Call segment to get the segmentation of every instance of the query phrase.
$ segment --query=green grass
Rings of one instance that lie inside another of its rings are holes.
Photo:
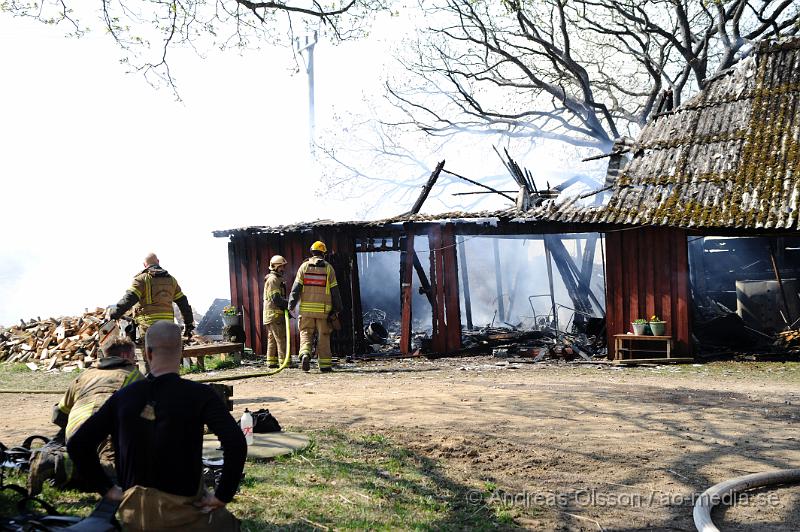
[[[312,444],[303,451],[268,462],[248,462],[245,469],[245,478],[236,498],[228,508],[243,521],[243,531],[274,530],[346,529],[407,530],[490,530],[514,528],[518,510],[493,503],[483,504],[469,503],[467,495],[473,489],[490,488],[494,485],[470,486],[448,476],[437,462],[404,447],[379,434],[352,434],[336,430],[312,432]],[[73,515],[86,515],[97,501],[97,496],[71,491],[57,491],[47,485],[42,497],[63,512]],[[5,494],[0,491],[0,516],[13,511]],[[12,475],[9,480],[24,486],[25,476]]]
[[[59,372],[31,371],[24,363],[16,364],[6,364],[0,363],[0,389],[58,390],[65,390],[81,371],[77,369],[69,373]]]
[[[223,361],[219,355],[206,356],[204,361],[205,365],[205,371],[195,364],[190,365],[188,368],[182,366],[180,369],[180,374],[182,375],[200,373],[207,371],[218,371],[240,367],[231,356],[224,360]]]

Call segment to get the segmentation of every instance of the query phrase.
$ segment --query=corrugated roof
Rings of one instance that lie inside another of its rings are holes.
[[[632,149],[635,157],[623,168],[606,205],[598,209],[579,209],[572,213],[558,213],[555,218],[572,221],[595,221],[609,224],[660,225],[705,228],[798,229],[797,209],[800,180],[800,38],[777,42],[762,42],[755,53],[724,74],[710,81],[704,91],[674,110],[658,116],[645,127]]]
[[[637,141],[627,149],[635,155],[622,170],[611,190],[611,198],[602,206],[584,206],[576,196],[545,200],[540,206],[522,213],[512,209],[490,212],[403,215],[374,221],[337,222],[324,220],[309,223],[274,227],[260,226],[213,232],[218,238],[239,232],[258,233],[288,233],[340,227],[383,227],[409,222],[427,222],[453,220],[496,219],[504,222],[535,221],[575,224],[630,225],[658,225],[697,228],[797,229],[800,188],[800,37],[781,41],[763,41],[751,56],[709,82],[706,89],[674,110],[658,115],[646,125]]]

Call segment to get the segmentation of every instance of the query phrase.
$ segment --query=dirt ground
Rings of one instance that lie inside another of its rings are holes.
[[[476,490],[468,493],[469,504],[502,504],[512,509],[517,525],[536,530],[694,530],[692,516],[693,497],[720,481],[750,473],[800,467],[800,448],[797,428],[800,400],[800,364],[760,363],[729,363],[674,367],[626,368],[556,364],[531,364],[490,358],[428,360],[423,359],[347,364],[331,375],[287,370],[274,377],[234,381],[235,416],[245,408],[268,407],[285,427],[296,430],[334,428],[347,431],[383,434],[412,451],[437,461],[451,482]],[[751,493],[733,507],[716,510],[712,517],[725,530],[800,530],[800,486]],[[51,408],[58,396],[0,394],[0,441],[14,445],[30,434],[48,428]]]

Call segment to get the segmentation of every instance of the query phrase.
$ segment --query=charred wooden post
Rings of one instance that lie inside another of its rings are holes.
[[[445,353],[455,351],[461,348],[461,336],[460,305],[458,287],[458,275],[455,230],[453,224],[448,224],[444,227],[436,225],[429,230],[430,270],[433,300],[432,313],[432,348],[435,353]]]
[[[427,182],[412,208],[408,214],[414,214],[418,213],[426,200],[432,188],[436,182],[444,166],[445,162],[444,160],[439,162],[429,178]]]
[[[452,223],[446,224],[442,233],[442,247],[441,251],[444,277],[439,285],[444,292],[446,325],[446,352],[453,352],[461,348],[461,320],[458,275],[458,267],[455,229]]]
[[[400,349],[401,353],[406,355],[411,353],[412,321],[412,292],[414,260],[416,256],[414,252],[414,233],[408,233],[406,237],[401,240],[400,279],[401,316]]]
[[[442,246],[442,232],[440,226],[434,226],[428,233],[430,264],[430,276],[432,285],[432,347],[434,352],[439,353],[445,353],[447,348],[445,312],[445,304],[444,291],[442,285],[444,277],[444,267],[441,250]]]
[[[775,253],[775,247],[773,242],[770,238],[768,248],[772,267],[781,292],[783,306],[785,313],[781,313],[782,318],[786,324],[792,323],[794,321],[790,315],[790,311],[785,288],[777,263]]]
[[[462,285],[464,292],[465,311],[468,331],[473,329],[471,303],[471,299],[468,273],[467,258],[465,249],[464,238],[462,237],[458,239],[458,253],[461,258],[461,273]]]
[[[551,310],[555,331],[558,332],[558,317],[554,294],[553,274],[552,270],[551,255],[546,235],[543,238],[548,278],[549,289],[551,302]]]

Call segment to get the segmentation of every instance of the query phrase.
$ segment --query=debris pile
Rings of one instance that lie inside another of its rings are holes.
[[[41,370],[47,371],[56,369],[67,372],[88,367],[100,356],[98,343],[99,329],[105,321],[105,309],[99,308],[93,311],[88,311],[79,317],[42,318],[33,319],[27,322],[21,320],[20,324],[0,331],[0,363],[25,363],[32,371]],[[211,343],[209,339],[195,334],[190,343],[194,345]]]
[[[104,320],[105,309],[98,308],[79,317],[50,318],[43,320],[39,318],[9,328],[0,333],[0,362],[11,363],[25,363],[32,370],[42,369],[49,370],[57,368],[67,372],[78,368],[82,369],[93,362],[98,357],[98,331]]]
[[[789,330],[778,333],[775,343],[776,346],[785,350],[789,353],[794,353],[792,354],[800,353],[800,330],[795,329],[793,330]]]
[[[606,356],[603,339],[584,335],[566,334],[562,332],[557,335],[553,329],[549,328],[541,330],[522,330],[500,327],[487,327],[483,329],[463,332],[464,349],[469,352],[491,351],[494,356],[500,358],[513,357],[532,358],[537,362],[546,358],[567,360],[580,359],[589,361]]]

